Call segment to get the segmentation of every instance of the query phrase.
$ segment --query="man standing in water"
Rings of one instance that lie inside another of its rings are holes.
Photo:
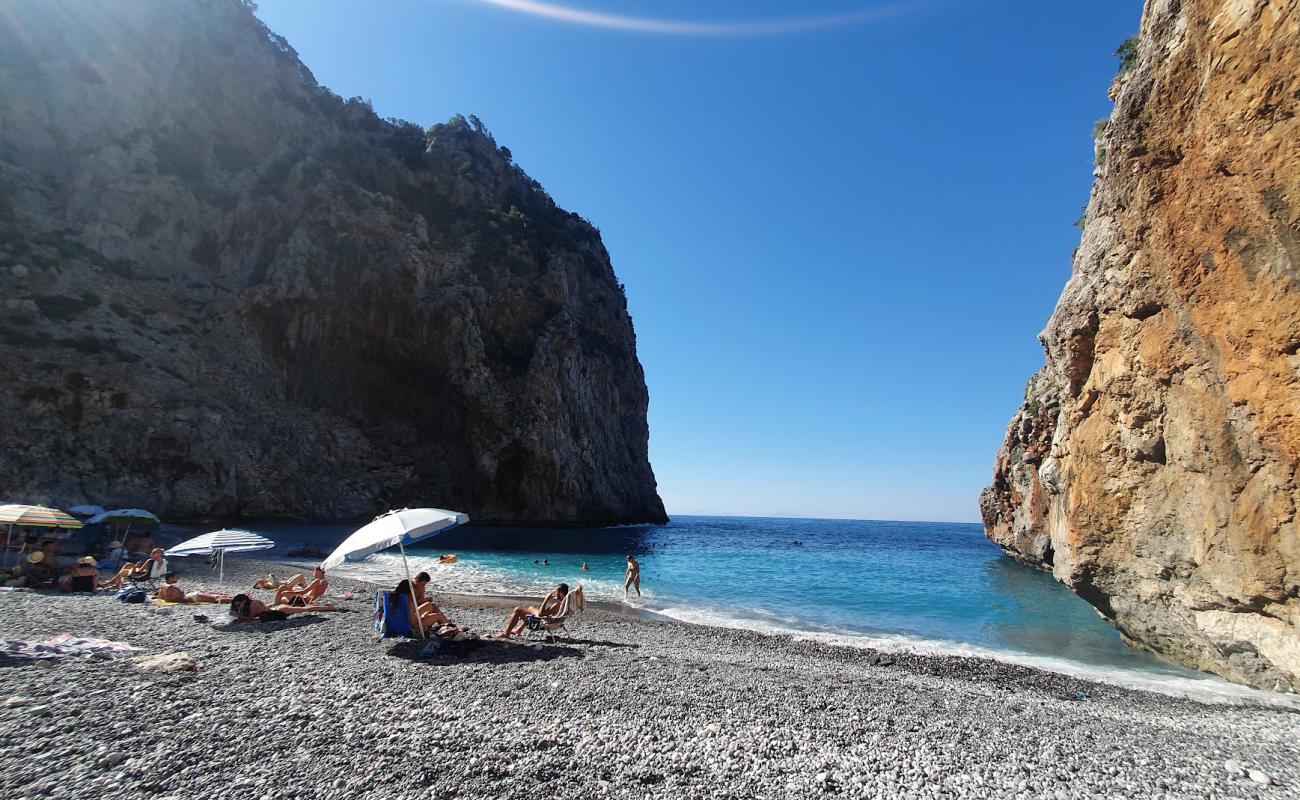
[[[629,587],[635,587],[638,598],[641,597],[640,584],[640,566],[638,561],[630,554],[627,557],[627,564],[625,580],[625,602],[628,598]]]

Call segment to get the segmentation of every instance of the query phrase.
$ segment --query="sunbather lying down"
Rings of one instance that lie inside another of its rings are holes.
[[[505,629],[497,634],[498,639],[520,635],[526,626],[529,616],[548,620],[559,614],[565,598],[570,592],[567,584],[561,583],[557,588],[543,598],[539,606],[521,606],[515,608],[508,619]],[[581,585],[573,590],[570,605],[580,610],[585,607],[585,599]]]
[[[244,594],[238,594],[231,599],[230,614],[234,622],[272,622],[287,619],[290,615],[302,613],[338,611],[339,609],[329,604],[315,604],[304,606],[295,606],[287,604],[277,604],[269,606]]]
[[[254,583],[254,587],[275,591],[274,605],[285,604],[296,606],[307,606],[317,603],[325,593],[329,585],[325,577],[325,571],[319,566],[314,569],[313,579],[309,584],[303,574],[296,575],[284,582],[277,582],[272,573]]]
[[[167,572],[164,577],[164,583],[157,591],[157,600],[174,603],[212,603],[229,602],[233,600],[233,596],[207,592],[197,592],[187,593],[178,585],[179,575],[174,572]]]

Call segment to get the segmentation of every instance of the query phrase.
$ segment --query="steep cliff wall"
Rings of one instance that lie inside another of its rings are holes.
[[[406,122],[381,120],[361,100],[343,101],[318,85],[285,40],[270,33],[241,2],[19,0],[0,13],[0,454],[0,496],[7,499],[107,502],[152,507],[170,517],[230,516],[344,518],[395,505],[433,504],[464,510],[482,521],[597,524],[666,519],[647,457],[647,393],[626,303],[597,230],[559,207],[477,123],[458,118],[427,132]]]
[[[1099,609],[1132,643],[1189,665],[1267,689],[1300,690],[1300,540],[1295,519],[1300,440],[1300,145],[1300,2],[1272,0],[1149,0],[1143,17],[1135,61],[1112,88],[1115,111],[1098,144],[1099,168],[1071,278],[1043,335],[1048,363],[1032,380],[996,461],[994,482],[980,498],[987,534],[1017,560],[1044,567]]]

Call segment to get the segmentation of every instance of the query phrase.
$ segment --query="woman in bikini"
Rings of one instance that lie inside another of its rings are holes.
[[[327,604],[319,604],[304,606],[293,606],[282,604],[269,607],[265,604],[244,594],[240,594],[233,597],[230,602],[230,615],[235,622],[268,622],[281,621],[294,614],[316,612],[338,611],[337,607]]]
[[[629,588],[634,587],[638,597],[641,597],[640,584],[640,566],[638,561],[630,554],[626,556],[627,562],[625,581],[625,601],[627,600]]]
[[[207,592],[199,592],[187,593],[178,585],[179,575],[174,572],[169,572],[164,577],[164,584],[158,588],[157,599],[164,602],[191,604],[229,602],[233,600],[233,596]]]
[[[314,604],[324,596],[329,584],[325,577],[325,571],[319,566],[315,568],[312,581],[308,583],[302,574],[295,575],[286,582],[277,585],[274,580],[274,575],[269,575],[255,583],[255,588],[275,589],[273,605],[287,604],[294,606],[306,606]]]

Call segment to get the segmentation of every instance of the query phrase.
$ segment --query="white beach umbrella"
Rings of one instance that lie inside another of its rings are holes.
[[[464,513],[432,508],[393,510],[378,517],[349,536],[321,563],[321,568],[327,570],[340,565],[347,561],[359,561],[377,552],[395,545],[399,547],[407,580],[412,580],[405,552],[405,545],[451,529],[468,522],[470,518]],[[417,615],[416,622],[422,638],[424,634],[423,627]]]
[[[233,552],[253,551],[274,548],[275,543],[269,539],[245,530],[222,529],[198,536],[174,546],[164,552],[168,556],[209,555],[215,552],[219,554],[220,573],[218,580],[224,584],[224,553],[228,551]]]

